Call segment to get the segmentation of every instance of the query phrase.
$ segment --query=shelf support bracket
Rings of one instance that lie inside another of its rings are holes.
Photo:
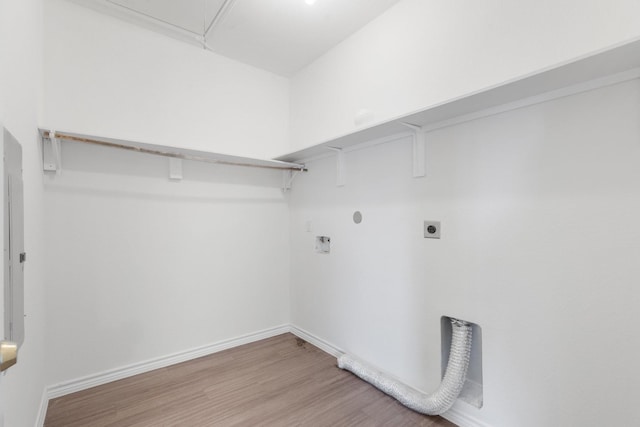
[[[403,122],[401,123],[413,131],[413,177],[417,178],[426,176],[426,131],[420,126],[409,123]]]
[[[182,159],[178,158],[170,157],[169,160],[169,179],[175,181],[180,181],[183,179],[182,164]]]
[[[292,188],[292,184],[295,178],[299,173],[301,171],[285,170],[283,172],[283,182],[282,191],[285,193]]]
[[[43,139],[43,171],[54,172],[59,175],[62,167],[61,162],[61,143],[60,139],[56,137],[56,132],[53,130],[49,131],[48,138]]]
[[[336,186],[340,187],[344,186],[346,182],[346,164],[344,152],[343,148],[331,147],[326,147],[330,150],[336,152],[337,157],[336,172]]]

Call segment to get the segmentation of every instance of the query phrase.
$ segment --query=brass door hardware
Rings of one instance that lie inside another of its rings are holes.
[[[18,348],[16,343],[9,341],[0,341],[0,371],[4,371],[17,363],[17,350]]]

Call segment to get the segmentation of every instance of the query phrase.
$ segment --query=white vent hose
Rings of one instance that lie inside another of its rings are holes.
[[[346,354],[338,357],[338,367],[350,371],[362,379],[394,398],[407,407],[421,413],[429,415],[439,415],[450,409],[461,392],[464,385],[470,358],[472,338],[472,327],[469,323],[452,318],[452,339],[449,359],[442,382],[436,391],[429,395],[420,392],[391,378],[374,368]]]

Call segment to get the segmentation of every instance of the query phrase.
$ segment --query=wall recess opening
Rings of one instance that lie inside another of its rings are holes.
[[[472,340],[470,361],[464,386],[458,398],[477,408],[482,408],[483,404],[483,386],[482,363],[482,331],[480,326],[471,322],[466,322],[472,325]],[[449,358],[452,336],[451,317],[445,316],[441,316],[441,374],[443,378]]]

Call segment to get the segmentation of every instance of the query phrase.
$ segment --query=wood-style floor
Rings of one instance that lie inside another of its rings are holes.
[[[285,334],[169,367],[125,379],[55,399],[49,402],[45,427],[95,427],[118,426],[136,427],[201,426],[410,426],[451,427],[455,425],[439,417],[429,417],[413,412],[350,373],[337,368],[335,358],[290,334]]]

